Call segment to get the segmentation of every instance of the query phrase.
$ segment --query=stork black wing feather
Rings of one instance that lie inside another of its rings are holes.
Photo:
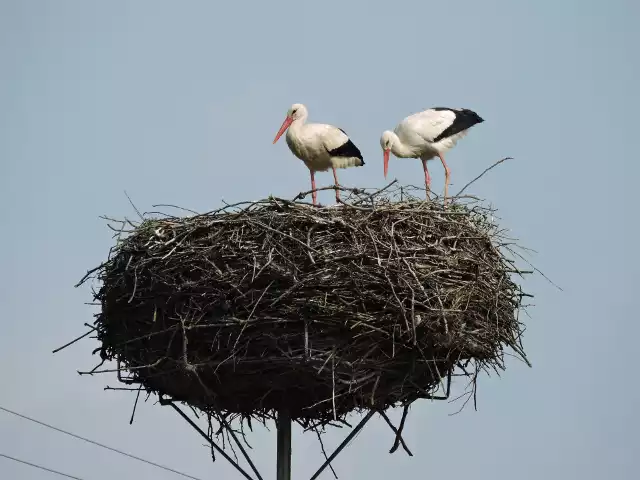
[[[364,165],[363,157],[360,151],[356,145],[351,141],[345,131],[340,128],[338,129],[347,136],[347,141],[343,144],[336,148],[328,151],[331,156],[336,157],[341,157],[350,158],[354,157],[360,159]]]
[[[434,143],[461,132],[470,128],[471,127],[484,121],[476,112],[468,109],[457,109],[442,107],[436,107],[432,109],[440,112],[446,110],[451,111],[455,114],[455,118],[452,124],[448,127],[433,140]]]

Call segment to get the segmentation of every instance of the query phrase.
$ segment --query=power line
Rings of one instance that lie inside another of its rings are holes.
[[[74,476],[61,472],[36,464],[23,460],[1,453],[0,452],[0,457],[2,457],[36,468],[52,473],[72,479],[77,480],[83,480],[82,478]]]
[[[156,463],[133,455],[111,447],[101,444],[97,442],[64,430],[27,416],[16,412],[1,406],[0,405],[0,410],[4,411],[8,413],[22,418],[59,432],[75,438],[109,450],[128,457],[174,473],[193,480],[201,480],[201,479]]]

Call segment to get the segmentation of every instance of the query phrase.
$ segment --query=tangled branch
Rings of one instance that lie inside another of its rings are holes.
[[[420,200],[408,187],[388,186],[382,190],[350,189],[342,205],[318,208],[301,201],[276,198],[230,205],[216,211],[184,217],[156,213],[143,215],[140,224],[126,220],[112,228],[119,239],[105,262],[89,272],[80,284],[95,276],[102,284],[94,296],[102,308],[94,324],[102,361],[117,361],[120,380],[199,409],[227,424],[236,418],[266,420],[283,408],[303,427],[312,429],[343,422],[349,412],[371,410],[382,412],[392,406],[407,406],[419,398],[440,398],[437,393],[450,376],[471,376],[474,390],[478,371],[504,369],[505,348],[527,362],[520,340],[524,328],[517,316],[526,295],[511,277],[531,273],[517,268],[501,246],[514,244],[495,223],[492,211],[475,198],[458,196],[446,209],[439,202]],[[406,411],[391,451],[401,446],[409,451],[401,437]],[[474,363],[472,374],[464,367]]]

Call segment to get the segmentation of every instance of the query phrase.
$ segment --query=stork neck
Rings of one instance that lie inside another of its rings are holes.
[[[302,131],[307,117],[304,113],[303,115],[295,119],[291,124],[287,130],[286,138],[287,138],[295,144],[300,144],[302,137]]]
[[[391,149],[392,153],[397,157],[402,158],[410,158],[414,157],[416,152],[411,148],[407,145],[403,143],[395,133],[393,133],[393,141]]]

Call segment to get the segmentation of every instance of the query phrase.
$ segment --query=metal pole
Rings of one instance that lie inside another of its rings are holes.
[[[277,480],[291,480],[291,426],[292,424],[290,415],[285,411],[281,410],[277,412],[276,422],[277,430]]]

